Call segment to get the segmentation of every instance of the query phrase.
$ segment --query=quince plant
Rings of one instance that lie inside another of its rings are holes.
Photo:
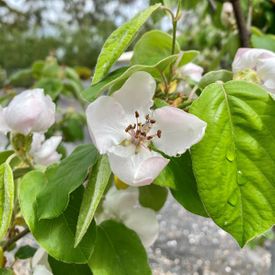
[[[240,247],[271,228],[275,221],[275,130],[273,126],[275,114],[275,103],[273,97],[275,90],[275,54],[269,50],[243,48],[238,50],[231,71],[214,71],[203,74],[203,68],[195,64],[198,51],[182,51],[177,40],[177,23],[181,17],[181,6],[179,5],[175,14],[168,8],[157,3],[138,14],[111,34],[105,43],[99,56],[90,87],[81,92],[81,105],[85,99],[85,116],[90,137],[86,144],[80,144],[67,156],[61,153],[60,148],[68,146],[62,136],[65,120],[58,121],[58,111],[62,101],[59,94],[37,88],[24,91],[16,95],[0,109],[0,240],[0,265],[7,268],[12,265],[5,260],[5,253],[22,237],[31,232],[40,249],[20,247],[15,255],[27,254],[31,258],[30,274],[66,274],[71,267],[79,274],[111,275],[136,274],[152,274],[145,249],[151,246],[158,237],[159,226],[156,214],[166,202],[168,191],[188,211],[211,219],[220,227],[234,237]],[[143,34],[133,47],[128,66],[112,69],[116,62],[129,46],[142,26],[152,14],[163,10],[172,18],[173,36],[158,30],[152,30]]]

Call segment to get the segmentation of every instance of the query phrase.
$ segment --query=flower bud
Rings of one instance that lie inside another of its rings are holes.
[[[231,2],[224,2],[222,7],[221,16],[221,21],[223,25],[227,27],[229,26],[233,26],[235,23],[235,18],[233,8],[233,6]]]
[[[47,94],[46,97],[42,89],[34,89],[32,90],[27,90],[16,96],[15,96],[7,107],[3,109],[2,114],[0,114],[6,125],[12,132],[19,133],[26,135],[32,132],[46,132],[50,126],[52,126],[55,121],[55,105]]]

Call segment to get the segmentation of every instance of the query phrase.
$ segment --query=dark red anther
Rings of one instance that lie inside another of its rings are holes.
[[[157,122],[153,119],[151,119],[150,122],[152,124],[156,123]]]
[[[161,138],[161,130],[158,130],[157,133],[157,137],[160,138]]]
[[[139,114],[138,111],[135,111],[135,117],[138,118],[139,118]]]

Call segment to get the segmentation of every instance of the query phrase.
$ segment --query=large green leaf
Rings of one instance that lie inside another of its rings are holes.
[[[37,198],[38,204],[37,213],[40,219],[48,219],[52,218],[57,217],[65,210],[69,202],[69,198],[70,194],[80,186],[84,181],[87,175],[89,167],[96,163],[98,156],[96,148],[92,145],[80,145],[74,150],[72,154],[61,162],[57,169],[55,173],[50,176],[48,180],[48,183],[40,194]]]
[[[186,209],[192,213],[207,217],[208,215],[205,210],[197,190],[197,184],[193,173],[191,159],[188,151],[180,157],[171,158],[169,163],[165,169],[161,172],[160,176],[156,179],[155,183],[162,186],[166,186],[171,188],[172,194],[177,201]]]
[[[4,237],[7,232],[8,229],[11,221],[13,211],[14,201],[14,186],[13,175],[12,170],[8,162],[6,162],[0,165],[0,240]]]
[[[141,242],[136,233],[125,226],[114,221],[106,221],[97,226],[97,234],[95,250],[89,262],[89,265],[94,275],[144,275],[149,275],[151,272],[148,262],[146,252]]]
[[[134,48],[134,52],[131,61],[132,64],[153,65],[171,55],[172,41],[172,37],[168,34],[159,30],[151,30],[153,31],[146,32],[139,40],[136,44]],[[178,53],[180,50],[180,46],[176,42],[176,49],[175,53]]]
[[[98,160],[97,164],[93,167],[90,179],[89,179],[83,198],[81,206],[77,224],[77,229],[76,234],[75,241],[76,247],[85,234],[94,217],[95,212],[103,195],[106,188],[108,184],[111,173],[110,166],[109,167],[108,157],[105,155]]]
[[[192,154],[193,168],[197,181],[199,194],[209,215],[216,223],[235,238],[241,247],[245,245],[247,241],[269,229],[275,222],[275,129],[274,125],[275,109],[275,102],[267,92],[259,86],[242,81],[231,81],[224,84],[220,83],[211,84],[205,89],[199,99],[193,103],[190,111],[208,123],[205,136],[200,143],[192,147]]]
[[[99,96],[107,89],[111,86],[120,83],[124,83],[127,79],[129,77],[135,72],[140,71],[145,71],[149,73],[156,79],[161,79],[160,71],[162,72],[169,66],[179,60],[180,64],[182,65],[186,64],[194,59],[198,55],[198,51],[186,51],[178,54],[172,55],[169,56],[160,61],[155,64],[151,65],[134,65],[130,67],[120,68],[114,71],[98,83],[94,84],[82,92],[82,97],[89,102],[93,101]]]
[[[160,7],[160,3],[155,5],[151,6],[146,9],[137,15],[129,21],[121,26],[111,34],[104,44],[100,54],[98,58],[96,67],[93,79],[93,84],[99,82],[109,71],[111,67],[130,44],[143,24],[145,23],[152,13]]]
[[[48,261],[54,275],[92,275],[92,273],[88,265],[86,264],[70,264],[59,261],[58,261],[54,258],[50,256],[48,256]]]
[[[24,218],[37,242],[46,250],[48,254],[59,260],[70,263],[87,263],[93,251],[95,242],[96,232],[94,223],[90,226],[86,234],[78,246],[74,249],[74,242],[77,218],[78,216],[83,192],[83,188],[81,187],[71,194],[69,204],[66,210],[58,218],[43,220],[39,220],[37,213],[37,197],[43,189],[49,183],[46,175],[39,171],[32,171],[24,176],[19,186],[19,198],[21,210]],[[52,168],[52,171],[47,173],[55,173],[56,168]]]

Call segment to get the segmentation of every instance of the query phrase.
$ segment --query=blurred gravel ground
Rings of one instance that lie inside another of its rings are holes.
[[[160,232],[159,237],[152,248],[149,249],[149,253],[150,261],[154,271],[153,275],[221,275],[225,274],[244,275],[268,275],[271,256],[267,250],[259,247],[253,250],[249,248],[240,249],[232,237],[222,230],[210,220],[190,213],[184,209],[174,200],[171,197],[159,214],[160,228]]]

